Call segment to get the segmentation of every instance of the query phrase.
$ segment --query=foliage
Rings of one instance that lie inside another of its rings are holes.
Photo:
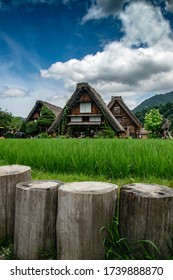
[[[9,239],[3,239],[5,240],[0,240],[0,255],[2,255],[5,260],[13,260],[14,258],[14,247],[11,240]]]
[[[17,117],[11,115],[13,114],[6,112],[8,111],[2,111],[0,108],[0,128],[1,126],[5,127],[6,132],[7,130],[11,130],[16,131],[20,130],[23,120],[21,117],[17,116]]]
[[[55,115],[51,110],[44,106],[43,106],[40,112],[40,116],[37,122],[38,125],[41,132],[47,132],[48,129],[54,120],[55,119]]]
[[[6,131],[7,131],[10,124],[12,120],[12,114],[7,112],[8,111],[2,111],[0,107],[0,127],[4,127]]]
[[[68,109],[67,105],[66,105],[63,110],[63,115],[61,121],[60,127],[58,131],[59,136],[60,135],[64,135],[66,132],[66,127],[67,117]],[[69,131],[68,132],[69,134]],[[71,131],[70,132],[71,134]]]
[[[109,225],[101,228],[100,233],[104,231],[106,231],[108,235],[104,240],[103,244],[105,249],[105,259],[110,260],[133,260],[137,259],[146,260],[153,260],[158,259],[160,254],[159,250],[154,243],[148,240],[140,240],[136,242],[130,242],[127,238],[121,237],[120,233],[119,232],[119,226],[118,219],[114,218],[113,222]]]
[[[23,119],[22,118],[17,116],[18,117],[15,117],[13,116],[10,123],[8,127],[9,130],[16,131],[20,131],[23,121]]]
[[[51,138],[51,137],[48,133],[44,132],[40,134],[38,134],[38,138]]]
[[[159,132],[160,130],[163,117],[160,113],[158,109],[151,109],[150,112],[145,115],[145,124],[144,122],[145,129],[148,129],[146,130],[151,131],[152,134],[157,136],[159,135]]]
[[[22,125],[21,126],[20,131],[26,133],[26,121],[23,121]]]
[[[39,128],[37,124],[37,122],[33,121],[29,121],[28,123],[27,121],[26,128],[26,134],[30,136],[34,136],[33,137],[39,133]]]
[[[108,128],[109,129],[104,129],[99,132],[98,135],[99,137],[108,138],[114,138],[115,134],[115,133],[112,129]]]
[[[11,133],[11,131],[7,131],[5,134],[5,138],[14,138],[14,133]]]
[[[135,113],[136,116],[143,125],[144,125],[144,121],[146,113],[150,113],[148,112],[152,109],[158,109],[161,115],[162,113],[163,117],[169,119],[171,122],[170,130],[172,130],[173,128],[173,102],[167,102],[169,103],[158,105],[160,106],[153,106],[151,109],[151,107],[143,109],[142,111],[138,112]]]
[[[135,113],[135,115],[139,121],[140,121],[143,126],[144,126],[145,116],[148,112],[149,114],[149,112],[152,108],[150,107],[148,108],[146,108],[141,111]],[[154,108],[156,107],[152,107]]]

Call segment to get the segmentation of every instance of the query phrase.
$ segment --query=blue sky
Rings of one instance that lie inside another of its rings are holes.
[[[19,116],[26,117],[37,100],[43,100],[62,107],[74,91],[77,82],[87,82],[101,94],[105,102],[109,102],[112,95],[121,95],[128,106],[132,109],[144,100],[156,93],[165,93],[173,90],[173,1],[157,0],[58,0],[0,0],[0,108]]]

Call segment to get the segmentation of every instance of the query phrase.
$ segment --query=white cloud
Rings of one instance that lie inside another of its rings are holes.
[[[171,0],[115,0],[96,0],[91,6],[88,10],[85,16],[83,17],[82,22],[83,23],[85,23],[90,20],[94,20],[104,18],[109,16],[110,15],[117,16],[123,9],[127,4],[133,3],[137,4],[142,2],[144,3],[153,4],[156,6],[160,7],[160,5],[164,2],[166,11],[173,13],[173,1]],[[139,11],[137,16],[141,16],[142,15]]]
[[[123,23],[123,31],[125,32],[125,36],[123,40],[126,45],[130,46],[134,44],[138,46],[142,43],[147,43],[150,47],[154,45],[158,44],[162,49],[166,47],[172,46],[172,41],[170,41],[171,31],[168,23],[163,17],[160,9],[150,5],[140,2],[131,4],[124,12],[121,12],[119,16]]]
[[[0,98],[6,99],[8,98],[12,99],[10,98],[24,98],[29,96],[31,92],[31,90],[26,89],[17,87],[13,87],[3,86],[2,90],[0,92]]]
[[[125,34],[121,42],[113,42],[105,46],[102,52],[85,56],[82,60],[72,59],[64,63],[60,62],[56,62],[47,69],[41,69],[41,77],[64,81],[65,87],[70,90],[74,90],[76,83],[85,81],[89,83],[99,91],[105,100],[109,101],[111,95],[121,95],[125,98],[127,103],[131,106],[137,103],[139,95],[143,96],[148,92],[165,92],[173,89],[173,41],[171,38],[171,31],[168,22],[163,18],[160,9],[140,1],[127,6],[125,12],[121,12],[120,16],[123,26]],[[144,48],[140,47],[142,43],[148,46]]]
[[[118,13],[122,8],[124,4],[129,2],[131,0],[96,0],[96,3],[93,3],[92,5],[87,12],[87,14],[83,17],[82,22],[83,23],[84,23],[89,20],[94,19],[98,19],[106,17],[110,15]]]

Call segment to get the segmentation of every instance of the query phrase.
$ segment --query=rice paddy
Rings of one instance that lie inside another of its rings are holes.
[[[146,140],[132,139],[4,139],[0,141],[0,165],[17,164],[27,165],[31,167],[33,171],[33,179],[57,179],[65,181],[73,181],[96,180],[115,182],[121,184],[139,181],[143,182],[164,184],[169,186],[173,186],[173,140],[151,139]]]

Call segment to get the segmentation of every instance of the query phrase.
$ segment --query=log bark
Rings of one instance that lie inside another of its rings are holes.
[[[75,182],[67,184],[59,188],[58,201],[57,224],[56,228],[57,230],[57,258],[60,259],[69,260],[103,259],[104,253],[103,240],[105,236],[104,234],[99,234],[100,229],[104,226],[110,224],[115,214],[118,187],[112,184],[100,182]]]
[[[129,241],[135,242],[141,240],[148,240],[153,242],[157,246],[161,253],[162,254],[155,257],[162,258],[160,259],[169,257],[171,253],[168,247],[168,243],[171,244],[173,236],[173,189],[163,186],[157,185],[143,184],[137,183],[139,184],[132,184],[126,185],[121,188],[120,195],[119,223],[120,225],[120,233],[122,237],[126,237]]]
[[[33,260],[41,258],[39,251],[41,249],[44,253],[48,253],[52,248],[56,248],[56,219],[58,196],[58,187],[64,183],[57,181],[44,181],[40,180],[38,181],[34,181],[23,183],[18,184],[16,190],[16,200],[15,223],[14,246],[14,252],[17,259],[24,259]]]
[[[6,166],[1,166],[0,169],[0,240],[4,239],[9,238],[13,241],[14,235],[14,227],[15,207],[15,197],[16,185],[20,182],[31,180],[31,168],[27,166],[19,165],[8,165]]]

